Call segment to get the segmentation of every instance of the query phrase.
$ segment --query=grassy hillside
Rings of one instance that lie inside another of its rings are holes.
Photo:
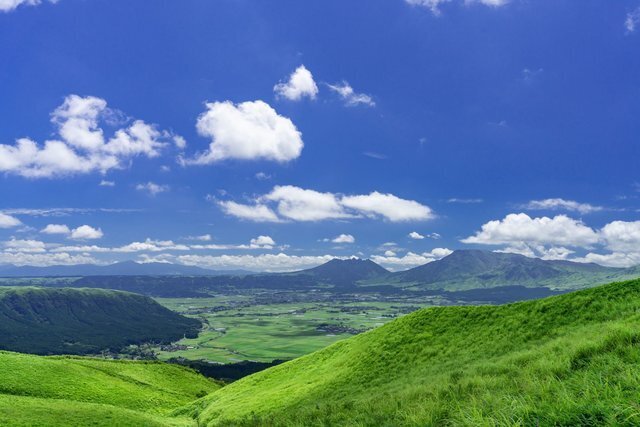
[[[150,341],[157,342],[168,342],[178,340],[185,335],[196,336],[201,324],[198,320],[184,317],[162,306],[150,298],[130,293],[90,289],[27,288],[0,288],[0,350],[6,350],[37,354],[77,354],[96,353],[107,348],[118,349],[130,344]]]
[[[640,280],[614,284],[540,300],[502,306],[438,307],[421,310],[374,330],[340,342],[320,351],[245,378],[213,393],[179,413],[197,416],[202,425],[470,425],[640,425]]]
[[[0,426],[110,426],[117,425],[172,426],[195,425],[192,419],[168,416],[175,409],[219,388],[217,384],[184,367],[156,362],[107,361],[95,359],[66,357],[45,357],[4,352],[0,353]]]

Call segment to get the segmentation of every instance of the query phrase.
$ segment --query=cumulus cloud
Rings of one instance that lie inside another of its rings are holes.
[[[6,214],[0,212],[0,229],[11,228],[16,227],[22,225],[22,222],[18,219],[10,215]]]
[[[302,256],[290,255],[283,253],[276,254],[246,255],[221,255],[217,256],[207,255],[181,255],[176,258],[181,264],[213,269],[243,269],[252,271],[277,272],[283,272],[300,270],[314,267],[327,262],[335,258],[340,258],[331,255],[315,256]]]
[[[409,233],[408,237],[409,236],[412,239],[417,240],[421,240],[425,238],[425,236],[420,234],[420,233],[414,231],[414,232]]]
[[[375,102],[371,96],[363,93],[358,93],[354,91],[354,90],[347,81],[343,81],[340,83],[327,85],[331,90],[339,95],[347,106],[357,106],[362,105],[372,107],[376,105]]]
[[[110,139],[105,138],[105,131],[99,126],[109,112],[106,101],[100,98],[88,96],[69,95],[64,101],[51,115],[51,120],[57,130],[57,139],[47,140],[41,145],[28,138],[19,138],[14,145],[0,144],[0,172],[31,178],[50,178],[95,172],[104,173],[112,169],[123,169],[135,157],[157,157],[173,135],[166,131],[160,131],[154,126],[139,120],[134,121],[130,126],[116,130]]]
[[[20,253],[41,253],[46,252],[46,245],[44,242],[35,240],[28,240],[12,239],[3,243],[4,250],[5,252]]]
[[[386,251],[384,255],[375,255],[370,258],[377,263],[392,271],[404,270],[426,264],[443,258],[453,252],[451,250],[444,248],[436,248],[431,251],[418,254],[412,252],[408,252],[402,257],[397,256],[393,251]]]
[[[297,221],[315,221],[329,219],[333,219],[348,218],[352,216],[344,211],[343,207],[340,203],[337,196],[331,193],[324,193],[292,186],[277,186],[269,193],[259,199],[268,202],[276,202],[278,213],[285,218]]]
[[[67,225],[61,224],[49,224],[39,232],[53,235],[57,234],[68,235],[72,232],[71,231]]]
[[[104,234],[100,228],[94,228],[88,225],[83,225],[77,228],[76,228],[71,231],[70,238],[76,240],[91,240],[98,239],[102,238]]]
[[[120,252],[124,253],[133,252],[149,252],[172,251],[186,251],[190,250],[189,246],[177,244],[170,240],[153,240],[148,238],[143,242],[134,242],[111,250],[114,252]]]
[[[353,235],[347,234],[340,234],[340,235],[332,239],[331,238],[331,242],[340,244],[345,243],[346,243],[350,244],[355,243],[355,238]]]
[[[25,6],[33,6],[41,4],[43,2],[40,0],[0,0],[0,12],[10,12],[22,5]],[[60,0],[48,0],[49,3],[56,3]]]
[[[311,99],[315,99],[318,93],[318,87],[314,80],[311,72],[303,65],[301,65],[290,75],[287,82],[281,82],[274,86],[274,91],[277,97],[285,98],[296,102],[306,96]]]
[[[483,225],[481,230],[474,235],[462,240],[465,243],[502,246],[497,252],[516,253],[527,256],[550,260],[567,260],[579,262],[593,262],[610,267],[628,267],[640,264],[640,221],[612,221],[596,231],[580,221],[561,215],[554,217],[530,218],[527,214],[509,214],[502,220],[491,221]],[[590,252],[583,256],[576,256],[577,249]],[[594,250],[610,251],[606,253],[593,252]]]
[[[551,199],[535,200],[529,202],[523,206],[524,209],[533,210],[562,210],[578,212],[582,214],[587,214],[595,212],[602,211],[604,208],[600,206],[596,206],[585,203],[580,203],[575,201],[562,199],[563,198],[549,198]]]
[[[333,220],[368,217],[373,218],[382,218],[394,222],[430,220],[435,216],[433,212],[429,207],[412,200],[402,199],[394,195],[375,192],[365,195],[355,195],[351,196],[312,190],[289,185],[285,186],[275,186],[270,193],[254,198],[254,205],[245,205],[229,201],[217,203],[226,214],[258,222],[276,222],[285,220],[302,221],[310,221]]]
[[[415,201],[402,199],[392,194],[383,194],[376,191],[368,195],[346,196],[343,197],[341,203],[347,207],[363,213],[368,216],[381,216],[393,222],[424,220],[432,219],[435,215],[430,208]]]
[[[533,218],[524,213],[507,215],[503,220],[490,221],[482,226],[481,230],[474,235],[462,240],[463,243],[488,245],[504,245],[526,243],[531,243],[543,245],[557,245],[586,247],[597,243],[599,239],[598,233],[580,221],[572,219],[564,215],[559,215],[552,218],[547,217]]]
[[[269,105],[262,101],[258,100],[236,104],[229,101],[206,103],[207,111],[200,115],[197,122],[197,129],[199,134],[212,139],[208,150],[199,154],[193,159],[184,159],[183,164],[209,164],[228,159],[251,160],[268,160],[284,163],[295,159],[299,157],[303,148],[302,135],[290,119],[280,115]]]
[[[115,182],[114,181],[102,180],[101,180],[99,184],[99,186],[108,187],[113,187],[115,186]]]
[[[257,222],[279,222],[280,220],[274,211],[265,205],[261,204],[251,205],[240,204],[232,201],[219,201],[218,205],[225,214],[233,216],[242,219]]]
[[[149,195],[154,196],[161,193],[169,191],[171,188],[167,185],[161,185],[150,181],[146,183],[141,183],[136,185],[136,190],[141,191],[147,192]]]
[[[23,266],[27,265],[32,266],[74,265],[83,264],[99,264],[98,260],[85,254],[73,255],[66,253],[50,253],[0,252],[0,264],[10,264],[18,266]]]
[[[274,240],[269,236],[266,236],[262,235],[257,237],[258,238],[251,239],[250,244],[253,248],[268,249],[272,249],[275,245],[276,244]]]

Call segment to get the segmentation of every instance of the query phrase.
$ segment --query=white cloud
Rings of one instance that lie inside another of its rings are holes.
[[[628,252],[636,252],[640,253],[640,221],[631,222],[619,221],[613,221],[602,228],[600,233],[606,244],[607,248],[613,251]]]
[[[255,174],[256,179],[260,180],[261,181],[265,181],[271,179],[271,176],[263,172],[259,172]]]
[[[426,8],[430,10],[433,14],[437,16],[441,14],[440,6],[444,4],[453,1],[451,0],[405,0],[408,4],[416,6],[421,6]],[[509,3],[510,0],[464,0],[464,5],[471,5],[475,3],[495,8],[503,6]]]
[[[278,97],[282,97],[296,102],[306,96],[311,99],[315,99],[319,91],[311,73],[304,65],[300,65],[289,77],[288,82],[282,82],[274,86],[274,91]]]
[[[83,225],[77,228],[76,228],[71,231],[70,238],[76,240],[91,240],[98,239],[102,238],[104,234],[100,228],[94,228],[88,225]]]
[[[466,198],[468,199],[462,198],[451,198],[447,200],[447,203],[471,204],[483,203],[484,200],[480,198]]]
[[[101,180],[99,184],[99,186],[108,187],[113,187],[115,186],[115,182],[114,181],[102,180]]]
[[[17,227],[18,226],[22,225],[22,222],[18,219],[10,215],[6,214],[0,212],[0,229]]]
[[[277,215],[270,208],[263,204],[249,205],[240,204],[232,201],[220,201],[218,204],[225,214],[242,219],[258,222],[278,222],[280,221]]]
[[[409,4],[415,6],[421,6],[427,8],[435,15],[440,15],[441,13],[439,6],[444,3],[450,2],[452,0],[404,0]]]
[[[314,221],[330,219],[348,218],[352,216],[346,213],[335,195],[331,193],[322,193],[317,191],[304,189],[293,186],[276,186],[270,193],[260,198],[260,200],[267,201],[276,202],[278,213],[288,219],[299,221]]]
[[[279,115],[273,108],[263,101],[258,100],[251,102],[244,102],[236,105],[229,101],[206,103],[207,111],[198,117],[197,126],[198,133],[203,136],[210,137],[212,141],[207,151],[199,154],[193,159],[182,160],[184,164],[208,164],[227,159],[254,160],[262,159],[275,161],[283,163],[293,160],[299,157],[303,148],[303,143],[301,134],[289,118]]]
[[[3,243],[3,247],[5,248],[5,252],[20,253],[42,253],[46,252],[46,244],[43,242],[35,240],[22,240],[12,239]]]
[[[510,0],[465,0],[465,3],[468,4],[478,3],[487,6],[494,7],[498,7],[503,6],[509,3]]]
[[[331,242],[340,244],[345,243],[346,243],[350,244],[355,243],[355,238],[353,235],[347,234],[340,234],[340,235],[332,239]]]
[[[43,2],[40,0],[0,0],[0,12],[9,12],[14,10],[18,7],[22,5],[27,6],[33,6],[41,4]],[[50,3],[56,3],[60,0],[49,0]]]
[[[408,252],[402,257],[397,256],[393,251],[386,251],[384,255],[375,255],[370,258],[377,263],[392,271],[404,270],[426,264],[443,258],[453,252],[451,250],[444,248],[436,248],[431,251],[418,254],[412,252]]]
[[[490,245],[507,245],[525,243],[544,245],[553,245],[585,247],[595,244],[600,240],[597,233],[580,221],[572,219],[564,215],[559,215],[553,218],[544,217],[538,218],[532,218],[523,213],[518,214],[509,214],[502,220],[491,221],[483,225],[481,230],[474,235],[462,240],[462,243]]]
[[[327,262],[335,258],[341,258],[330,255],[316,256],[300,256],[290,255],[283,253],[276,254],[246,255],[221,255],[217,256],[205,255],[183,255],[176,257],[181,264],[213,269],[244,269],[253,271],[278,272],[294,271],[304,269],[311,268]]]
[[[186,251],[190,250],[189,246],[177,244],[170,240],[153,240],[148,238],[143,242],[134,242],[118,248],[113,248],[112,251],[125,253],[134,252],[149,252],[172,251]]]
[[[627,13],[624,25],[626,30],[628,34],[634,33],[637,27],[640,22],[640,7],[639,7],[628,13]]]
[[[271,192],[267,194],[254,199],[254,205],[245,205],[232,202],[217,202],[224,212],[233,216],[258,222],[276,222],[284,220],[303,221],[316,221],[336,219],[345,219],[366,217],[375,218],[381,217],[393,222],[428,220],[433,218],[434,214],[430,208],[415,201],[402,199],[394,195],[375,192],[365,195],[348,196],[326,192],[325,193],[288,185],[286,186],[275,186]],[[275,204],[275,210],[268,205]]]
[[[97,260],[90,256],[84,254],[76,255],[71,255],[67,253],[28,253],[20,252],[16,253],[6,252],[2,252],[0,255],[0,264],[10,264],[18,266],[30,265],[31,266],[75,265],[82,264],[100,264]]]
[[[411,221],[428,220],[434,218],[434,213],[430,208],[415,201],[402,199],[392,194],[383,194],[376,191],[368,195],[346,196],[342,198],[341,203],[345,206],[361,212],[369,216],[381,216],[393,222]]]
[[[14,145],[0,144],[0,172],[4,172],[30,178],[50,178],[95,172],[104,173],[112,169],[123,168],[130,163],[131,159],[138,156],[155,157],[159,155],[161,149],[166,146],[165,140],[174,137],[170,132],[157,130],[155,126],[137,120],[129,127],[116,130],[113,137],[109,141],[105,139],[104,131],[100,126],[100,121],[109,115],[106,100],[95,97],[81,97],[77,95],[69,95],[64,101],[51,115],[51,121],[56,126],[59,139],[47,140],[41,146],[29,138],[19,138]]]
[[[148,193],[152,196],[155,196],[160,193],[169,191],[170,187],[167,185],[162,185],[151,182],[141,183],[135,186],[136,190],[140,191],[144,191]]]
[[[409,234],[408,236],[412,239],[416,240],[420,240],[425,239],[425,236],[420,234],[420,233],[414,231],[410,233]]]
[[[48,224],[45,228],[40,231],[41,233],[48,234],[57,234],[68,235],[72,232],[71,231],[67,225],[61,224]]]
[[[276,244],[274,240],[269,236],[262,235],[257,237],[258,238],[251,239],[250,243],[251,247],[257,248],[272,249],[275,244]]]
[[[352,87],[350,86],[348,82],[344,81],[333,85],[331,84],[327,85],[330,89],[339,95],[347,106],[355,106],[362,105],[372,107],[376,105],[375,102],[371,96],[366,94],[360,93],[356,93]]]
[[[562,199],[563,198],[549,198],[551,199],[535,200],[529,202],[523,206],[524,209],[535,210],[561,210],[574,211],[583,214],[587,214],[595,212],[602,211],[604,208],[600,206],[596,206],[585,203],[579,203],[575,201]]]
[[[636,252],[627,253],[623,252],[614,252],[606,254],[588,253],[583,257],[572,259],[572,261],[579,262],[594,263],[610,267],[626,268],[633,266],[640,265],[640,251]]]
[[[212,236],[209,234],[206,234],[202,235],[192,236],[188,236],[187,235],[186,240],[207,241],[211,241],[212,240]]]
[[[495,252],[502,253],[513,253],[518,254],[532,258],[540,258],[544,260],[567,260],[569,256],[576,252],[564,247],[555,247],[557,246],[548,247],[541,245],[522,243],[517,243],[500,250],[496,250]]]

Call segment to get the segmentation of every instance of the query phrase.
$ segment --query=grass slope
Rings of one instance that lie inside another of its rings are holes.
[[[181,412],[197,417],[202,425],[467,425],[471,426],[490,425],[640,425],[640,281],[623,282],[545,299],[501,306],[437,307],[420,310],[374,330],[340,342],[320,351],[245,378],[213,393]]]
[[[155,362],[109,361],[76,357],[46,357],[4,352],[0,352],[0,426],[109,426],[118,425],[171,426],[194,425],[193,419],[168,416],[173,410],[219,388],[217,384],[187,369],[178,366]]]
[[[119,349],[127,345],[142,342],[168,342],[177,340],[186,335],[195,336],[201,325],[198,320],[184,317],[162,306],[150,298],[129,293],[91,289],[23,288],[0,288],[0,349],[35,354],[78,354],[95,353],[108,348]]]

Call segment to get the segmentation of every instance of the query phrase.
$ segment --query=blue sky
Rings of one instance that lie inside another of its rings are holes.
[[[64,0],[50,1],[0,0],[0,263],[39,265],[112,262],[127,259],[183,263],[218,269],[290,270],[315,265],[336,256],[367,256],[394,270],[431,262],[458,248],[484,248],[552,259],[569,259],[618,266],[640,265],[640,177],[638,171],[640,148],[640,1],[427,0],[311,1],[188,0],[178,1]]]

